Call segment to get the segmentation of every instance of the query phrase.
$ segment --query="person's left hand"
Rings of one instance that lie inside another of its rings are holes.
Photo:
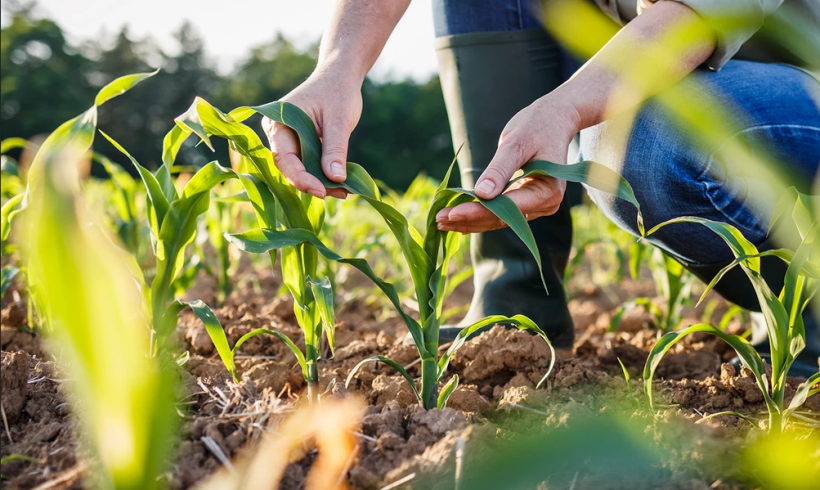
[[[544,160],[565,165],[570,142],[580,128],[580,117],[572,105],[552,100],[548,94],[517,113],[508,123],[502,132],[496,154],[475,185],[475,193],[482,199],[491,199],[503,193],[515,203],[528,220],[554,214],[561,204],[566,187],[566,182],[549,177],[532,177],[516,181],[508,189],[504,190],[514,173],[526,163],[535,160]],[[444,231],[454,231],[462,233],[477,233],[501,228],[507,225],[477,201],[443,209],[436,216],[438,229]]]

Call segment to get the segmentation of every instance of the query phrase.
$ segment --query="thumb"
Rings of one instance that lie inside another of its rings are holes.
[[[348,145],[350,132],[345,130],[343,124],[335,123],[323,128],[322,137],[322,152],[321,163],[323,171],[328,178],[335,182],[343,182],[346,178],[346,166]]]
[[[503,140],[490,163],[481,175],[476,183],[474,190],[477,196],[483,199],[491,199],[501,194],[515,172],[524,164],[519,145],[508,140]]]

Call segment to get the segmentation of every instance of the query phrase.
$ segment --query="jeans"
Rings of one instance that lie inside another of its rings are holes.
[[[620,173],[632,186],[641,208],[646,228],[676,217],[695,216],[728,223],[736,227],[754,244],[761,245],[767,240],[769,219],[779,195],[765,195],[771,192],[769,184],[750,174],[727,173],[726,168],[737,163],[729,148],[744,148],[757,155],[767,155],[781,174],[790,174],[795,183],[803,185],[802,191],[809,192],[820,161],[820,83],[800,70],[784,65],[732,60],[717,72],[699,68],[683,82],[695,87],[695,93],[685,102],[708,117],[718,115],[729,124],[731,130],[707,143],[695,137],[696,131],[679,122],[679,117],[654,99],[644,103],[635,114],[620,116],[581,132],[581,157],[604,164]],[[699,224],[677,224],[662,229],[648,239],[689,265],[708,265],[724,263],[734,258],[729,248],[717,234]],[[629,204],[602,192],[590,189],[589,194],[607,216],[622,227],[637,234],[635,209]],[[765,199],[769,203],[760,207],[751,204]]]

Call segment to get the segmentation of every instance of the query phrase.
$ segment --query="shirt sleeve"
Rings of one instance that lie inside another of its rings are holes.
[[[714,52],[705,63],[710,69],[718,70],[737,53],[741,46],[755,34],[761,27],[766,17],[772,13],[782,4],[784,0],[668,0],[678,2],[688,6],[702,17],[713,29],[716,34],[717,42]],[[638,15],[642,12],[658,0],[638,0]]]

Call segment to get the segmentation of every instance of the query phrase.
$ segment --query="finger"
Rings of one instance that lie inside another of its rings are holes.
[[[340,188],[328,188],[326,191],[328,196],[334,197],[342,200],[346,199],[348,195],[348,191],[344,189]]]
[[[350,132],[345,130],[343,124],[336,122],[335,124],[332,120],[323,127],[322,136],[322,153],[321,162],[322,168],[326,176],[333,181],[338,182],[343,182],[346,178],[346,167],[348,144]]]
[[[504,194],[512,200],[528,220],[553,214],[557,211],[562,201],[564,187],[561,182],[554,179],[526,179],[515,183],[516,187]],[[440,224],[450,227],[455,227],[454,231],[471,232],[485,231],[491,229],[496,229],[503,225],[497,217],[480,203],[472,202],[449,208],[447,215],[436,221]]]
[[[268,133],[275,164],[288,182],[302,192],[307,192],[322,200],[326,194],[323,184],[315,177],[308,173],[298,156],[298,142],[292,130],[281,124],[275,123],[268,125]]]
[[[447,216],[447,221],[452,222],[471,221],[473,222],[493,219],[496,216],[484,206],[477,202],[469,202],[453,207]]]
[[[522,166],[531,155],[526,154],[526,147],[520,138],[513,136],[503,137],[493,158],[488,166],[479,178],[475,186],[476,195],[483,199],[491,199],[502,193],[513,174]]]

